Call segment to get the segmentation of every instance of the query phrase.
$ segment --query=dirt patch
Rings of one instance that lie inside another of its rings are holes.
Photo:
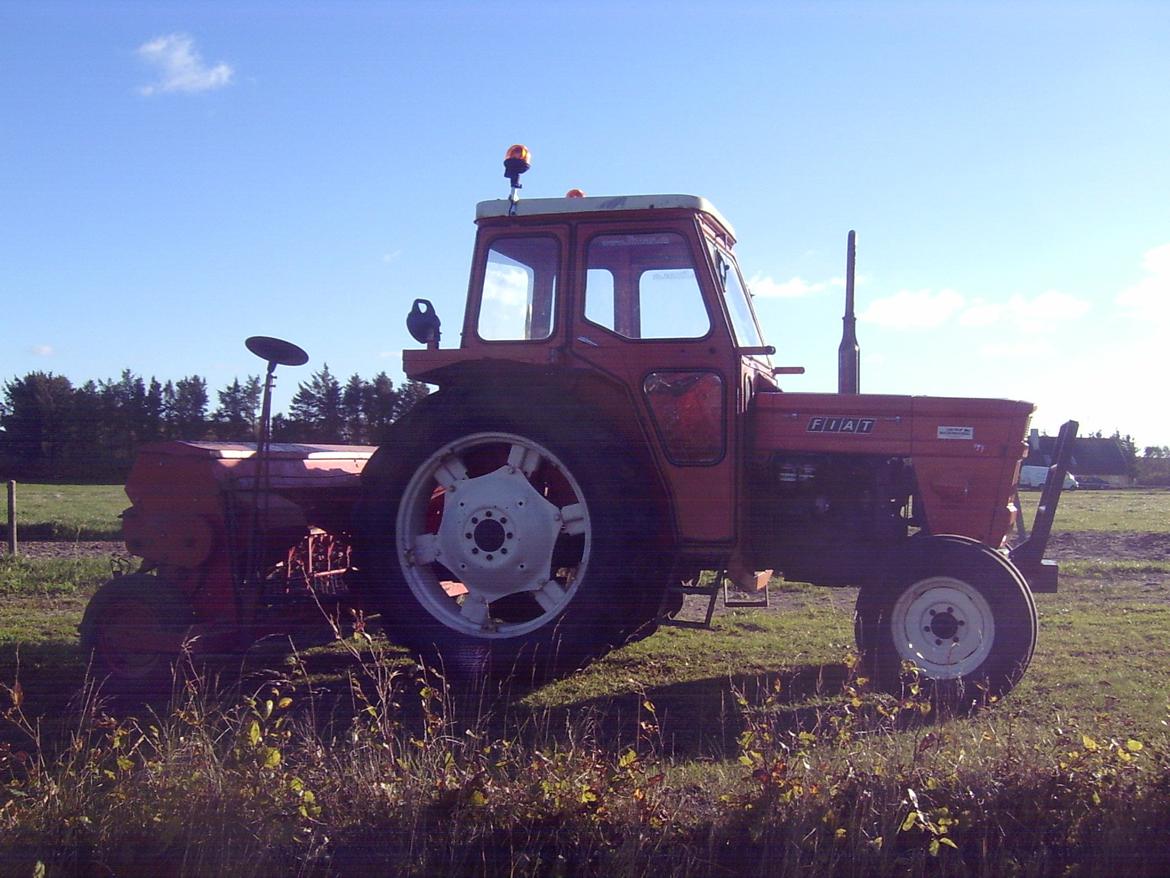
[[[1170,560],[1170,533],[1118,533],[1081,531],[1054,533],[1049,542],[1045,557],[1055,560],[1118,560],[1137,561],[1148,560],[1159,561]]]
[[[120,541],[78,541],[74,542],[56,541],[22,541],[18,545],[18,555],[31,558],[75,558],[100,557],[126,554],[125,545]]]

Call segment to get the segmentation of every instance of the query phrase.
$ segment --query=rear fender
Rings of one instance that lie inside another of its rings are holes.
[[[444,385],[440,390],[422,399],[415,407],[392,426],[387,439],[372,457],[363,474],[363,483],[370,483],[391,459],[397,448],[420,441],[419,433],[425,424],[458,415],[459,408],[466,406],[481,410],[486,406],[497,408],[508,422],[521,423],[534,411],[540,411],[542,421],[551,416],[567,424],[588,424],[618,437],[639,471],[647,475],[645,483],[662,524],[658,539],[664,548],[677,545],[677,530],[666,482],[654,459],[647,433],[637,416],[635,405],[625,388],[598,375],[586,373],[552,374],[546,369],[487,362],[451,367],[444,374]]]

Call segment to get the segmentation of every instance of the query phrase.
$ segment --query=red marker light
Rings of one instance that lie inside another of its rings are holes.
[[[572,188],[566,192],[565,197],[568,198],[582,198],[586,197],[586,193],[582,190],[578,188]]]

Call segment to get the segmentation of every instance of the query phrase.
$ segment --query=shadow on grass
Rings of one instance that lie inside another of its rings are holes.
[[[0,683],[5,690],[0,698],[0,708],[6,711],[18,706],[26,717],[41,729],[44,743],[59,741],[77,717],[81,691],[87,669],[76,640],[48,639],[26,644],[0,643]],[[28,735],[12,722],[0,722],[0,742],[18,747],[28,743]]]
[[[424,720],[418,669],[406,652],[383,644],[361,655],[331,643],[327,636],[302,634],[295,642],[286,637],[268,637],[240,654],[205,656],[186,668],[168,692],[151,697],[113,697],[92,674],[77,640],[49,640],[27,645],[0,644],[0,682],[11,688],[19,681],[25,716],[40,719],[45,744],[63,743],[78,720],[85,692],[96,682],[103,709],[119,715],[165,714],[170,708],[171,696],[194,669],[201,692],[215,701],[226,704],[250,697],[270,698],[273,687],[294,698],[302,715],[325,741],[341,738],[364,706],[389,696],[395,720],[408,730],[420,728]],[[752,711],[767,711],[769,725],[779,733],[820,732],[851,678],[843,662],[791,666],[766,674],[737,674],[638,688],[631,682],[605,695],[558,705],[532,707],[519,700],[534,689],[514,684],[489,691],[465,685],[444,691],[442,706],[453,726],[483,729],[490,737],[527,739],[539,745],[584,734],[590,743],[615,754],[639,742],[652,744],[664,754],[681,760],[729,758],[738,752],[738,740]],[[23,734],[9,722],[0,727],[0,741],[14,743]],[[442,690],[442,683],[431,677],[426,684]]]
[[[617,752],[641,739],[660,746],[664,754],[681,760],[700,759],[723,759],[737,752],[737,739],[746,727],[745,711],[763,709],[766,701],[773,727],[780,733],[817,732],[826,720],[826,702],[841,698],[851,674],[843,662],[792,666],[767,674],[744,674],[705,678],[633,690],[537,710],[540,725],[555,734],[558,729],[579,728],[583,720],[598,745]]]

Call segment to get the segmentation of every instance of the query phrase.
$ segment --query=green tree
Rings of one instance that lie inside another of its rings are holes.
[[[108,459],[125,462],[131,460],[138,444],[149,431],[147,408],[147,393],[145,381],[126,368],[118,379],[99,382],[102,428],[101,448]]]
[[[342,389],[336,378],[330,373],[328,365],[324,364],[323,368],[311,376],[309,381],[299,384],[290,407],[290,420],[299,428],[300,434],[297,438],[309,441],[336,442],[340,439],[344,420],[342,412]]]
[[[197,375],[192,375],[179,380],[172,386],[169,380],[162,390],[168,431],[173,438],[192,440],[199,440],[206,437],[208,396],[206,380]]]
[[[430,387],[425,383],[409,379],[398,391],[398,400],[395,412],[395,419],[401,417],[409,411],[422,399],[430,394]]]
[[[74,389],[67,377],[37,371],[4,383],[5,410],[2,439],[6,455],[19,467],[27,472],[50,477],[56,476],[59,464],[64,458],[72,421]]]
[[[156,378],[152,376],[145,395],[141,439],[148,441],[152,441],[162,438],[164,434],[164,409],[162,395],[162,386]]]
[[[222,439],[244,441],[252,439],[256,430],[257,413],[260,405],[262,392],[261,382],[259,376],[249,376],[243,384],[236,377],[232,383],[217,392],[219,405],[212,417],[218,427],[217,433]]]
[[[399,393],[385,371],[381,371],[369,384],[369,392],[365,402],[366,406],[365,417],[368,429],[367,441],[373,444],[379,444],[384,441],[387,429],[396,418],[400,402]]]
[[[1137,450],[1136,443],[1132,436],[1128,434],[1122,436],[1119,431],[1115,431],[1111,438],[1118,441],[1127,462],[1128,474],[1131,478],[1135,477],[1137,472]]]
[[[369,402],[373,389],[370,384],[355,373],[349,379],[342,391],[341,400],[341,412],[344,424],[343,437],[346,442],[357,444],[363,444],[369,441],[369,421],[368,416]]]

